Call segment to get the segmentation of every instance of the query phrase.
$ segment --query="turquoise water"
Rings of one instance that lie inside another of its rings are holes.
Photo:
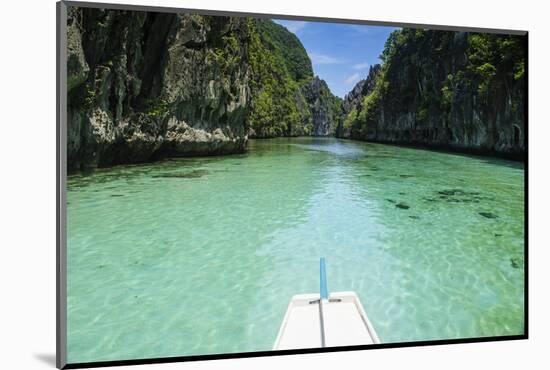
[[[143,165],[123,166],[97,171],[91,176],[69,176],[68,183],[68,362],[77,362],[271,350],[290,298],[295,294],[319,291],[318,257],[326,256],[329,291],[355,290],[383,342],[392,342],[523,334],[524,259],[523,166],[515,162],[332,139],[298,138],[251,141],[248,154],[220,157],[176,159]]]

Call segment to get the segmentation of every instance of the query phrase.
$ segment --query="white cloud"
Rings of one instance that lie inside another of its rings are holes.
[[[352,67],[354,70],[360,70],[367,69],[369,66],[369,64],[365,62],[365,63],[354,64]]]
[[[324,54],[314,53],[308,53],[309,56],[312,61],[312,64],[317,65],[336,64],[340,64],[344,63],[341,59]]]
[[[277,23],[283,26],[293,33],[296,33],[306,27],[307,23],[306,21],[299,21],[279,20],[273,20]]]
[[[355,73],[349,76],[344,80],[344,84],[347,85],[351,85],[359,81],[360,77],[359,73]]]

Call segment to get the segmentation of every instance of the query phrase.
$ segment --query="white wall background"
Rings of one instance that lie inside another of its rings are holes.
[[[54,367],[55,344],[55,49],[55,1],[51,0],[3,1],[0,25],[0,108],[0,172],[0,290],[1,294],[0,317],[1,353],[0,368],[49,369]],[[542,1],[472,0],[439,1],[417,0],[355,1],[281,0],[273,1],[231,0],[126,0],[135,4],[344,18],[496,28],[525,29],[530,31],[529,81],[530,111],[529,189],[530,201],[530,246],[529,251],[530,273],[530,339],[521,341],[394,349],[184,363],[131,367],[137,369],[266,369],[297,368],[340,369],[345,366],[353,369],[378,368],[464,369],[493,368],[503,369],[548,368],[550,362],[545,355],[550,348],[549,323],[549,239],[546,232],[549,180],[548,169],[550,126],[546,113],[550,103],[549,82],[550,38],[548,12]],[[125,1],[109,0],[113,4]]]

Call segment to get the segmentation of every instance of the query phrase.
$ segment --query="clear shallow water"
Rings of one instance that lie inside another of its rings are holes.
[[[179,159],[96,171],[92,176],[69,176],[68,187],[68,362],[77,362],[271,350],[291,295],[319,291],[318,257],[326,256],[329,291],[356,290],[382,342],[392,342],[523,334],[524,258],[523,165],[512,162],[333,139],[296,138],[251,141],[249,154],[221,157]]]

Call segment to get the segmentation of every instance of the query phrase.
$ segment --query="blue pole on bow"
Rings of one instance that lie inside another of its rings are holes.
[[[325,259],[323,256],[320,260],[320,296],[321,300],[327,300],[328,298],[328,292],[326,276]]]

